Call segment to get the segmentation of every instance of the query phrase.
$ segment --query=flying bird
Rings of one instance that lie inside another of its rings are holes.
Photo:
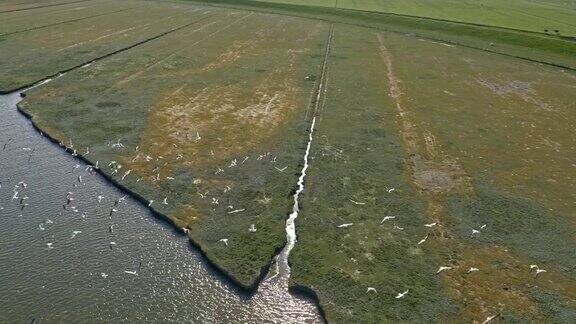
[[[223,242],[227,247],[228,245],[228,239],[226,238],[222,239],[220,239],[219,242]]]
[[[368,287],[366,292],[369,293],[367,292],[372,292],[377,293],[377,290],[376,289],[372,287]]]
[[[349,199],[351,202],[357,205],[365,205],[365,203],[363,202],[358,202],[351,199]]]
[[[473,272],[479,271],[479,269],[474,267],[470,267],[468,271],[466,272],[469,274]]]
[[[423,244],[427,239],[428,239],[429,235],[428,233],[424,238],[417,243],[419,245]]]
[[[386,221],[391,219],[395,219],[397,217],[395,216],[385,216],[380,223],[381,224],[382,224]]]
[[[336,227],[341,228],[345,228],[353,225],[353,223],[346,223],[344,224],[339,225]]]
[[[409,291],[409,289],[405,291],[397,294],[398,295],[394,298],[398,299],[403,298]]]
[[[449,270],[453,268],[449,266],[440,266],[437,272],[435,273],[438,274],[446,270]]]

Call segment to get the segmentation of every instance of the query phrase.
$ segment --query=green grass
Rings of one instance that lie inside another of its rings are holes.
[[[551,33],[558,29],[562,35],[576,35],[576,5],[564,1],[490,0],[477,1],[469,0],[430,0],[426,1],[412,0],[322,0],[311,1],[297,0],[261,0],[261,2],[314,6],[398,14],[467,23],[478,24],[544,33],[547,28]]]

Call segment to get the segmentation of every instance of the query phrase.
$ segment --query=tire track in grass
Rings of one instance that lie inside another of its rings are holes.
[[[92,0],[79,0],[81,1],[76,1],[61,3],[47,5],[31,7],[15,9],[6,10],[4,11],[0,11],[0,14],[5,13],[15,12],[22,11],[37,9],[49,7],[59,6],[64,5],[83,2],[94,1]]]

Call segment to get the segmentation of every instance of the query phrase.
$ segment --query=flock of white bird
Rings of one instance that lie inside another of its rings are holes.
[[[386,216],[380,221],[380,225],[384,225],[390,221],[394,221],[393,228],[396,230],[404,231],[404,228],[399,226],[395,223],[397,216]],[[545,273],[547,271],[539,268],[538,265],[530,265],[529,271],[534,274],[534,278],[538,277],[541,273]],[[471,229],[471,238],[481,234],[486,228],[488,224],[482,224],[480,227]],[[455,267],[440,265],[435,274],[440,274],[446,271],[453,270]],[[410,288],[406,290],[398,293],[394,298],[399,299],[403,298],[410,292]],[[421,245],[425,243],[432,233],[428,232],[423,238],[416,243],[416,245]],[[431,223],[423,224],[424,228],[431,229],[440,224],[436,221]],[[465,274],[471,274],[480,271],[480,269],[475,267],[470,267]],[[344,223],[336,226],[338,228],[347,228],[353,226],[355,223]],[[488,323],[501,315],[499,314],[490,316],[483,322],[483,324]],[[349,201],[356,205],[362,206],[367,204],[364,202],[360,202],[349,198]],[[368,287],[365,293],[377,293],[377,290],[373,287]],[[388,188],[385,190],[389,193],[395,192],[395,188]]]
[[[163,156],[159,155],[155,157],[143,153],[139,146],[134,147],[134,156],[131,160],[131,163],[141,162],[150,164],[151,171],[152,175],[147,179],[153,182],[164,180],[171,181],[176,179],[171,176],[161,176],[163,166],[167,167],[170,161]],[[121,174],[120,180],[125,181],[135,172],[132,168],[121,172],[124,167],[119,161],[110,160],[107,165],[110,175]],[[223,174],[229,169],[241,166],[249,160],[251,156],[246,156],[241,159],[236,158],[227,163],[227,167],[218,167],[214,174],[216,175]],[[198,189],[197,193],[200,199],[210,199],[210,203],[215,206],[220,205],[220,198],[218,194],[210,191],[202,192]],[[107,145],[110,149],[119,150],[127,150],[128,148],[119,139],[115,141],[108,141]],[[267,160],[275,165],[277,157],[272,155],[269,151],[254,158],[258,161]],[[60,141],[59,145],[71,152],[73,156],[78,156],[77,150],[74,148],[74,144],[71,139],[67,146]],[[234,214],[244,212],[246,208],[236,208],[232,205],[227,205],[227,214]],[[92,173],[100,168],[99,161],[95,161],[94,165],[89,165],[85,167],[85,171]],[[198,131],[195,137],[188,138],[198,143],[202,138]],[[248,233],[255,233],[257,229],[255,224],[251,224],[248,229]],[[184,153],[178,153],[174,161],[184,160]],[[161,202],[162,205],[169,206],[169,201],[168,197],[164,197]],[[228,238],[223,238],[217,241],[222,243],[228,247]],[[279,172],[284,172],[287,168],[287,166],[280,168],[274,165],[274,168]],[[222,193],[226,193],[233,189],[227,185],[222,189]],[[89,146],[84,151],[83,157],[87,157],[91,152]],[[117,202],[110,211],[110,217],[116,212]],[[151,207],[156,201],[152,199],[148,201],[147,207]],[[202,182],[200,179],[194,179],[193,184],[198,185]],[[190,233],[189,228],[181,228],[186,235]],[[78,175],[78,184],[83,183],[82,175]],[[137,177],[136,182],[144,181],[146,177]],[[101,203],[104,197],[98,196],[98,202]],[[191,161],[185,161],[185,165],[191,165]],[[177,144],[171,144],[175,149],[178,148]],[[77,211],[76,207],[70,206],[73,211]],[[80,164],[75,166],[74,170],[80,168]],[[210,151],[210,155],[215,155],[214,151]]]

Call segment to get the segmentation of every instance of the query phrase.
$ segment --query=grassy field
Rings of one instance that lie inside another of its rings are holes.
[[[189,3],[119,2],[94,1],[3,13],[1,9],[34,5],[30,2],[13,0],[0,6],[0,29],[12,33],[0,37],[0,49],[18,49],[18,53],[0,51],[0,89],[16,88],[165,32],[155,39],[74,70],[32,91],[19,106],[43,131],[99,166],[102,172],[151,203],[150,207],[184,229],[211,261],[245,287],[253,287],[285,241],[284,223],[292,207],[292,196],[300,172],[331,25],[334,31],[326,66],[326,91],[319,94],[320,102],[299,218],[295,221],[298,240],[290,257],[292,287],[313,290],[329,322],[344,323],[405,322],[480,322],[494,316],[505,322],[576,322],[576,248],[574,203],[576,194],[576,80],[576,43],[549,35],[402,16],[330,8],[330,2],[313,2],[324,7],[244,1],[211,1],[207,7]],[[456,2],[448,1],[338,1],[338,7],[416,15],[428,13],[430,17],[530,30],[555,14],[555,22],[570,23],[570,4],[558,1],[509,1]],[[542,19],[501,18],[514,7],[516,18],[537,13]],[[546,270],[536,278],[533,263]],[[76,8],[91,6],[87,12]]]
[[[297,0],[261,0],[265,2],[327,7],[399,14],[459,22],[485,25],[529,31],[541,33],[558,34],[569,36],[576,36],[576,4],[570,1],[556,0],[542,1],[518,0],[428,0],[424,1],[420,0],[318,0],[311,1]]]
[[[34,117],[35,122],[64,143],[71,141],[80,148],[90,147],[89,159],[94,163],[99,160],[104,171],[110,174],[117,165],[105,167],[112,159],[122,165],[122,170],[113,176],[116,180],[154,203],[152,208],[170,217],[179,228],[189,228],[191,238],[198,243],[211,259],[246,286],[252,285],[260,275],[260,269],[266,266],[285,240],[283,224],[289,209],[292,189],[305,140],[301,135],[308,127],[307,109],[314,82],[306,80],[306,76],[316,74],[327,29],[323,23],[288,18],[276,19],[267,15],[231,12],[223,12],[199,24],[133,50],[71,73],[31,93],[20,106]],[[106,143],[120,141],[127,147],[120,150]],[[251,234],[248,230],[253,223],[258,232]],[[167,196],[169,205],[161,204]],[[219,240],[228,238],[227,246]],[[132,173],[122,179],[128,169]]]

